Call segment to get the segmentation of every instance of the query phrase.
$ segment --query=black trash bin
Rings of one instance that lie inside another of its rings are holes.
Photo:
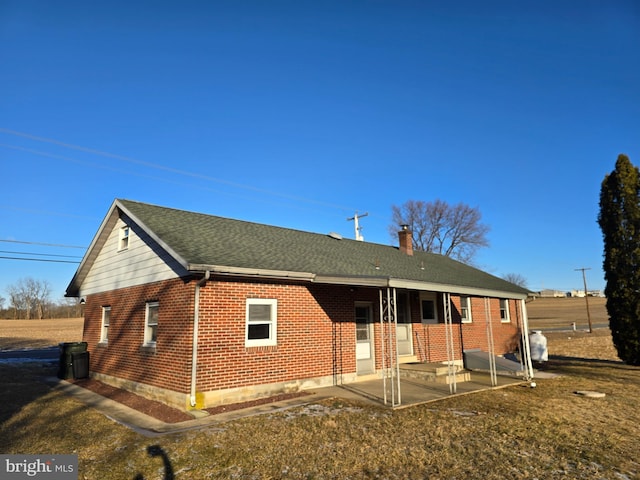
[[[89,377],[89,361],[90,355],[88,351],[84,351],[82,352],[78,352],[72,353],[72,363],[73,379],[83,379]]]
[[[74,378],[73,365],[73,355],[78,353],[87,352],[87,342],[65,342],[59,344],[60,352],[60,357],[58,373],[58,378],[65,379]],[[88,358],[87,360],[87,366],[88,364]]]

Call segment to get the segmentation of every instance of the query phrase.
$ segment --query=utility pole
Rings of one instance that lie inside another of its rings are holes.
[[[586,305],[587,314],[589,329],[589,333],[592,333],[592,325],[589,308],[588,295],[586,277],[585,272],[586,270],[590,270],[592,268],[583,268],[585,267],[581,268],[575,269],[575,271],[582,271],[583,280]]]
[[[356,241],[364,241],[364,237],[360,234],[361,228],[359,225],[359,218],[366,217],[369,213],[365,213],[359,216],[357,212],[354,216],[355,217],[347,218],[347,221],[354,221],[355,237]]]

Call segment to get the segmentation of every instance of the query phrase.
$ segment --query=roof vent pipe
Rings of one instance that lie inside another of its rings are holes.
[[[399,239],[399,247],[400,251],[408,255],[413,255],[412,234],[411,230],[409,229],[409,225],[405,224],[401,225],[401,229],[398,233]]]

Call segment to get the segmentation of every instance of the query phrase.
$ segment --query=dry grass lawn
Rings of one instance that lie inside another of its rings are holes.
[[[538,379],[536,389],[521,385],[442,400],[434,403],[395,411],[367,405],[334,400],[229,422],[212,427],[149,439],[117,424],[71,398],[51,390],[37,379],[47,370],[37,364],[19,367],[0,364],[4,387],[0,392],[0,453],[78,453],[80,464],[79,479],[132,479],[141,474],[145,480],[165,478],[161,458],[148,456],[147,447],[157,444],[166,454],[176,479],[594,479],[640,479],[640,461],[637,456],[640,416],[637,401],[640,396],[640,368],[627,366],[617,360],[607,329],[592,333],[566,332],[548,334],[551,358],[546,370],[560,374],[556,379]],[[577,395],[575,391],[593,390],[605,393],[605,398],[593,399]]]

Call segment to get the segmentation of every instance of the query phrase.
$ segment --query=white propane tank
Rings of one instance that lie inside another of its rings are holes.
[[[542,331],[537,330],[532,332],[529,336],[529,340],[531,356],[532,361],[540,362],[544,362],[548,361],[547,339],[542,333]]]

